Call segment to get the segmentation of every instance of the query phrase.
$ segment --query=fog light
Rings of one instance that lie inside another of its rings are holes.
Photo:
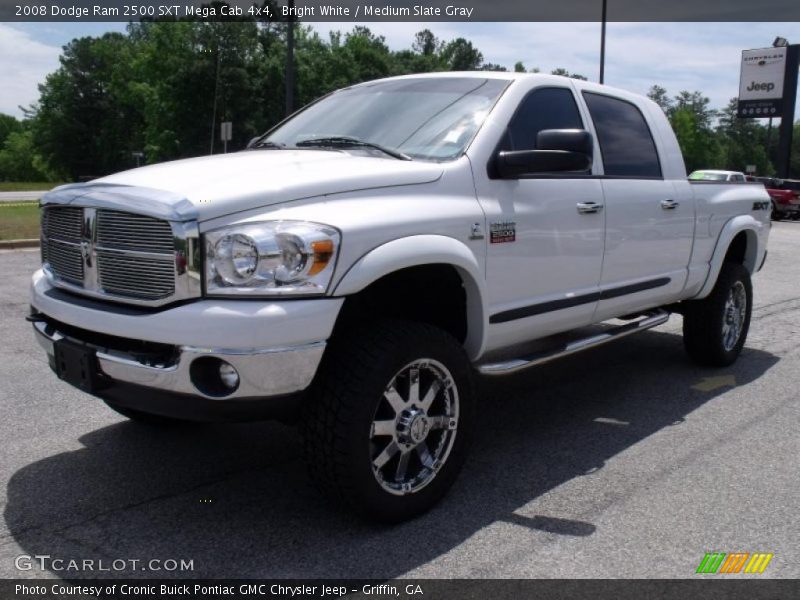
[[[235,368],[230,364],[220,360],[219,371],[219,375],[222,382],[228,389],[235,390],[239,384],[239,375]]]

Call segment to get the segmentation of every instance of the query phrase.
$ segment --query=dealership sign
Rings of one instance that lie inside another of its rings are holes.
[[[782,113],[786,54],[786,47],[744,50],[742,56],[738,108],[738,117],[751,118],[779,117]]]

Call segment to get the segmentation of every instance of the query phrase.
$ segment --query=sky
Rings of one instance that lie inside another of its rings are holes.
[[[607,31],[605,83],[644,95],[654,83],[662,86],[673,96],[682,90],[703,92],[710,99],[712,108],[723,108],[738,92],[741,50],[769,47],[777,35],[800,44],[800,22],[777,23],[608,23]],[[397,23],[365,23],[373,32],[385,36],[388,46],[394,50],[410,48],[415,32],[428,26],[442,41],[465,36],[483,53],[484,61],[504,65],[511,71],[518,60],[528,69],[538,67],[543,73],[561,67],[596,81],[599,73],[600,24],[596,23]],[[107,31],[125,31],[125,23],[0,23],[0,112],[22,117],[20,106],[29,106],[38,99],[38,86],[49,73],[57,69],[61,47],[75,37],[100,35]],[[325,37],[330,30],[350,30],[357,23],[312,23],[312,27]]]

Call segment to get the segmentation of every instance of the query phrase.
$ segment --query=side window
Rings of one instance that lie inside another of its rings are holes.
[[[655,144],[650,130],[642,114],[634,104],[620,99],[594,93],[584,92],[584,97],[596,130],[601,151],[606,175],[624,177],[661,178],[662,174]]]
[[[736,182],[744,182],[745,180],[744,176],[736,174],[734,174],[732,178],[733,181]]]
[[[507,130],[505,138],[501,143],[501,150],[531,150],[536,149],[536,139],[539,132],[548,129],[583,129],[584,127],[572,91],[566,88],[541,88],[533,91],[524,99],[512,119]]]

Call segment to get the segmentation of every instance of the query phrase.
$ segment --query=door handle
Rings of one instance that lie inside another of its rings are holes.
[[[662,200],[660,204],[661,204],[662,209],[667,210],[669,210],[674,209],[678,207],[680,203],[677,201],[670,199],[666,199],[668,200]]]
[[[593,202],[580,202],[576,204],[578,213],[583,214],[599,213],[603,209],[603,205]]]

